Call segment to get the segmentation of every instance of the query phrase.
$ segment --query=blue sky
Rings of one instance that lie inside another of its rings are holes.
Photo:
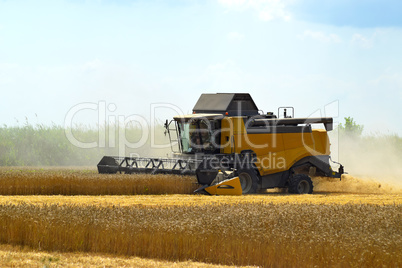
[[[344,116],[351,116],[369,132],[394,133],[402,134],[402,65],[402,5],[400,1],[378,1],[248,0],[166,1],[156,0],[140,1],[108,0],[87,1],[69,0],[10,1],[0,0],[0,124],[14,125],[23,123],[26,116],[31,123],[63,124],[69,109],[81,103],[97,103],[101,101],[115,104],[116,110],[106,112],[112,116],[137,114],[149,118],[151,103],[169,103],[176,106],[185,113],[189,113],[202,92],[249,92],[262,111],[277,111],[278,106],[294,106],[299,118],[323,112],[325,107],[332,107],[326,115],[334,116],[336,121],[343,121]],[[74,116],[74,123],[96,124],[97,111],[86,110]],[[170,118],[175,113],[171,108],[157,110],[157,119]]]

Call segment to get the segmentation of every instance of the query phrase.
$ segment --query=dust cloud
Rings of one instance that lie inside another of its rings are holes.
[[[348,175],[344,175],[341,180],[331,178],[321,177],[317,177],[313,178],[314,192],[349,193],[379,194],[383,194],[402,193],[402,187],[396,185],[385,180],[380,180],[384,182],[380,182],[379,178],[360,177],[356,177]]]
[[[327,178],[314,178],[315,191],[320,191],[358,193],[402,193],[402,139],[396,135],[374,135],[358,137],[344,135],[336,135],[339,133],[335,132],[330,134],[331,146],[332,155],[336,156],[340,163],[344,164],[345,170],[348,174],[343,176],[341,181]]]
[[[161,125],[157,125],[150,129],[147,139],[146,143],[139,147],[133,146],[135,147],[127,146],[127,144],[121,143],[123,147],[120,146],[117,155],[121,156],[142,157],[167,158],[173,157],[172,150],[178,150],[177,142],[173,142],[171,146],[171,142],[167,133],[165,135],[165,128]],[[135,146],[138,139],[138,132],[130,136],[129,132],[127,136],[127,141]],[[177,140],[176,133],[172,133],[171,140]]]

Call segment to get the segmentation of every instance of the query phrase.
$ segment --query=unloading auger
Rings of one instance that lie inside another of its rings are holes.
[[[278,109],[278,116],[282,112],[284,118],[279,118],[272,112],[265,114],[260,111],[249,94],[241,93],[218,93],[216,94],[202,94],[193,109],[193,114],[175,117],[170,121],[166,120],[165,127],[172,144],[177,142],[178,150],[172,150],[174,157],[170,158],[117,157],[109,156],[104,156],[98,164],[98,173],[124,173],[128,174],[136,173],[189,175],[195,175],[200,186],[195,192],[216,195],[226,194],[237,195],[255,193],[262,189],[277,188],[287,188],[289,193],[308,194],[313,193],[313,184],[310,176],[322,176],[340,179],[344,171],[343,165],[335,162],[339,167],[337,171],[333,170],[330,164],[330,144],[327,132],[333,129],[333,119],[329,117],[315,118],[294,118],[294,109],[290,107],[282,107]],[[312,129],[312,124],[323,124],[326,129]],[[291,109],[291,115],[287,114]]]

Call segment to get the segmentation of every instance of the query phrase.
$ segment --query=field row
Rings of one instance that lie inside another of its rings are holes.
[[[115,174],[111,175],[103,174],[98,174],[95,169],[77,169],[55,168],[40,169],[28,168],[16,168],[4,167],[0,169],[0,195],[136,195],[191,194],[198,188],[195,177],[191,176],[163,175],[135,174],[130,175],[124,174]],[[315,193],[332,193],[397,194],[402,194],[402,188],[397,185],[391,185],[367,179],[362,179],[349,176],[344,176],[342,180],[317,177],[313,179]]]
[[[204,263],[188,261],[179,262],[175,262],[135,257],[128,257],[103,254],[85,253],[50,252],[33,250],[26,247],[6,245],[0,245],[0,267],[7,267],[20,268],[25,267],[106,267],[136,267],[140,268],[157,267],[174,267],[178,268],[191,267],[195,268],[199,267],[206,268],[228,268],[228,266],[208,264]]]
[[[0,243],[29,246],[35,249],[55,251],[106,253],[174,261],[194,260],[209,263],[233,265],[253,265],[282,267],[338,266],[342,267],[381,266],[389,267],[402,265],[402,256],[400,252],[402,245],[402,204],[383,205],[363,204],[330,204],[249,202],[210,204],[203,204],[194,206],[160,205],[150,206],[139,204],[133,204],[129,206],[106,206],[79,204],[44,204],[29,203],[0,203]]]
[[[111,175],[103,174],[99,174],[94,170],[45,169],[22,169],[2,168],[0,171],[0,195],[120,195],[175,194],[188,194],[193,192],[197,187],[195,178],[187,176],[166,175],[132,174],[134,175],[118,174]]]
[[[190,195],[178,194],[172,195],[129,195],[87,196],[41,196],[37,195],[31,196],[0,196],[0,204],[22,204],[45,205],[52,205],[56,204],[84,206],[91,205],[105,207],[118,207],[138,205],[146,207],[171,206],[196,206],[209,205],[232,204],[248,203],[267,204],[334,204],[338,205],[345,204],[372,204],[383,205],[402,204],[402,194],[351,194],[331,193],[307,195],[299,195],[275,193],[235,196],[222,196]]]

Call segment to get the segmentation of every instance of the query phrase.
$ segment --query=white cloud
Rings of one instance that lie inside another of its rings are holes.
[[[360,33],[357,33],[353,34],[351,41],[351,44],[357,46],[362,47],[360,48],[368,49],[372,48],[375,44],[375,42],[383,36],[387,34],[387,31],[386,31],[382,29],[377,29],[369,35],[368,36]]]
[[[229,9],[233,9],[239,11],[251,9],[257,12],[260,19],[264,21],[270,21],[278,19],[288,21],[291,19],[291,15],[286,9],[286,5],[289,0],[218,0],[219,3]]]
[[[353,35],[352,40],[352,44],[359,46],[363,48],[369,49],[370,48],[373,46],[373,38],[369,38],[357,33]]]
[[[226,6],[239,6],[244,5],[247,0],[218,0],[218,2]]]
[[[390,89],[393,91],[395,91],[396,95],[398,92],[401,99],[402,95],[402,90],[401,92],[402,86],[402,73],[394,72],[392,73],[388,72],[386,73],[381,75],[375,79],[369,81],[370,84],[379,87],[377,88]],[[381,92],[384,93],[384,91]]]
[[[317,40],[323,43],[341,43],[342,41],[342,40],[338,35],[331,33],[332,34],[327,34],[322,32],[316,31],[307,30],[299,37],[303,38],[307,37],[312,39]]]
[[[102,62],[98,59],[94,59],[96,60],[89,61],[85,63],[81,66],[81,70],[85,72],[90,72],[98,70],[102,67]]]
[[[244,35],[240,33],[236,32],[231,32],[227,34],[227,38],[230,40],[240,40],[244,39]]]

